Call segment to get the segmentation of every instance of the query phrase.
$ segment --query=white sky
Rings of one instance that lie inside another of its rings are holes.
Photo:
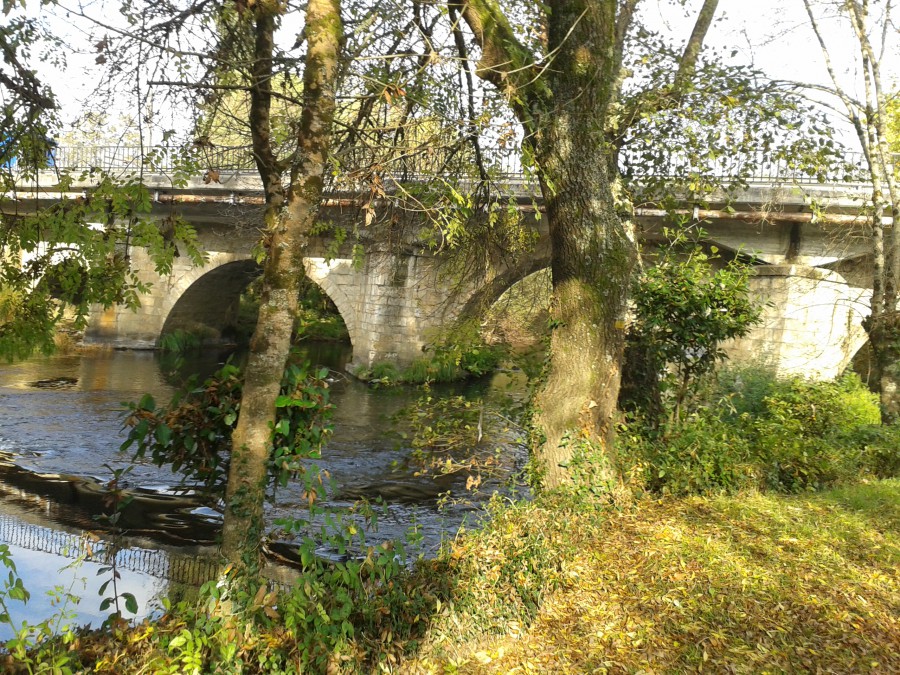
[[[802,0],[721,0],[716,21],[706,42],[712,46],[737,49],[736,60],[753,64],[773,78],[823,84],[830,84],[817,43],[808,25]],[[63,116],[65,123],[71,124],[81,110],[81,99],[92,90],[94,80],[97,76],[92,45],[103,32],[95,28],[79,29],[77,21],[64,17],[53,24],[77,52],[70,56],[68,70],[41,73],[53,87],[63,105]],[[842,27],[833,21],[824,24],[827,30],[826,38],[833,50],[833,58],[846,87],[855,88],[856,42],[846,24]],[[692,25],[694,11],[688,16],[671,4],[671,0],[644,0],[643,6],[648,22],[658,25],[661,30],[686,38]],[[893,89],[896,82],[896,54],[892,54],[885,64],[883,76],[889,89]],[[855,149],[854,138],[834,120],[842,138]],[[701,0],[690,0],[689,7],[697,9]],[[99,14],[102,0],[96,0],[95,9]],[[110,15],[103,11],[103,20],[112,21]]]

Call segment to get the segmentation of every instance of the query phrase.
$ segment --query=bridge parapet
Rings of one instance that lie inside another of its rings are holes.
[[[862,213],[867,187],[863,181],[820,183],[785,166],[763,167],[741,190],[707,196],[701,205],[686,199],[682,213],[708,231],[708,243],[754,258],[762,265],[756,282],[757,292],[777,304],[767,321],[788,321],[779,337],[771,324],[760,329],[760,334],[734,347],[735,353],[756,354],[764,353],[802,372],[829,372],[825,365],[812,367],[808,348],[800,357],[771,346],[777,344],[810,347],[811,340],[797,338],[797,315],[818,335],[845,346],[821,358],[841,364],[860,339],[859,326],[866,297],[858,280],[852,288],[837,276],[868,256],[869,244],[863,233],[867,221]],[[260,179],[243,157],[224,155],[208,166],[216,172],[174,180],[174,165],[150,164],[140,179],[154,194],[155,210],[162,218],[174,207],[197,228],[211,262],[201,270],[179,259],[170,278],[158,278],[138,250],[132,256],[143,281],[154,284],[138,316],[120,308],[96,312],[87,340],[123,346],[152,348],[166,328],[194,323],[220,336],[234,312],[234,294],[255,272],[250,250],[259,238],[263,197]],[[369,365],[380,359],[408,363],[418,357],[431,334],[472,309],[497,297],[507,286],[547,263],[548,235],[544,218],[536,251],[505,267],[499,266],[458,295],[449,293],[450,282],[442,272],[440,255],[414,241],[406,241],[402,251],[387,252],[371,246],[361,266],[344,250],[329,258],[325,241],[314,241],[307,260],[307,272],[336,303],[350,331],[356,364]],[[347,178],[325,197],[324,216],[366,232],[360,208],[370,194]],[[62,197],[55,171],[38,175],[34,183],[18,185],[14,206],[19,213]],[[541,206],[532,177],[511,170],[501,174],[507,197],[515,197],[525,213]],[[669,215],[650,204],[635,209],[646,240],[660,239],[661,226]],[[139,153],[124,154],[105,168],[135,175],[141,166]],[[89,163],[60,147],[56,165],[86,168]],[[428,180],[425,170],[383,177],[389,190],[391,180]],[[93,188],[94,178],[88,176],[67,186],[74,197]],[[820,274],[803,271],[818,266],[835,268]],[[818,296],[809,286],[813,280],[824,288]]]

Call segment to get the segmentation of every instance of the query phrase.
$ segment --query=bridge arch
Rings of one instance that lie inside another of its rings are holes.
[[[262,271],[260,266],[253,258],[228,261],[214,267],[203,267],[199,275],[178,294],[166,315],[160,333],[160,337],[180,330],[197,334],[206,341],[221,341],[237,324],[240,296],[247,287]]]
[[[468,298],[463,303],[458,316],[462,319],[478,316],[495,304],[506,291],[526,278],[540,271],[550,267],[550,255],[534,255],[516,265],[508,266],[493,275]]]
[[[349,272],[355,272],[352,261],[341,259],[328,259],[320,257],[305,257],[304,261],[307,277],[321,289],[335,305],[348,331],[351,343],[354,348],[360,343],[360,324],[358,314],[354,305],[340,281]]]
[[[208,265],[200,270],[201,274],[183,284],[180,295],[174,287],[171,292],[175,298],[164,319],[159,337],[180,330],[198,334],[206,340],[214,342],[224,338],[237,323],[240,298],[246,287],[262,273],[262,268],[255,260],[247,258],[222,262],[214,267]],[[352,343],[356,342],[358,334],[358,320],[353,305],[339,281],[341,268],[352,268],[352,262],[343,260],[326,261],[322,258],[305,258],[304,264],[307,277],[320,288],[336,307],[347,328]]]

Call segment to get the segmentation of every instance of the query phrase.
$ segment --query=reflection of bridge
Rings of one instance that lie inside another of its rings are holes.
[[[768,303],[764,324],[731,349],[732,357],[765,358],[785,372],[831,376],[841,371],[866,339],[860,322],[867,313],[871,277],[860,186],[837,182],[821,184],[784,165],[763,165],[755,175],[744,176],[750,185],[726,201],[723,196],[708,199],[701,209],[686,203],[685,215],[709,232],[709,241],[725,252],[751,252],[758,266],[753,290]],[[143,281],[153,284],[138,313],[119,307],[96,311],[85,341],[123,347],[149,348],[155,346],[161,334],[178,329],[200,330],[213,338],[222,336],[235,321],[239,294],[259,269],[250,254],[260,235],[262,193],[259,178],[249,168],[249,155],[217,148],[198,158],[213,171],[215,180],[195,178],[176,188],[171,177],[172,162],[163,153],[155,156],[142,180],[154,193],[154,213],[162,217],[175,210],[195,226],[209,262],[200,269],[179,257],[170,276],[160,279],[142,250],[132,251],[132,262]],[[365,257],[356,261],[348,246],[331,250],[325,238],[312,240],[306,270],[335,303],[351,334],[354,364],[369,365],[382,359],[407,364],[419,357],[426,342],[452,321],[497,298],[507,287],[550,262],[546,220],[533,217],[533,186],[524,176],[508,169],[498,178],[498,189],[517,199],[526,221],[538,234],[535,250],[517,259],[499,260],[476,279],[456,285],[444,257],[408,236],[400,247],[373,240],[366,242]],[[140,168],[140,151],[60,148],[55,159],[59,169],[101,166],[121,175]],[[319,218],[365,233],[366,218],[358,192],[348,185],[335,187],[326,200]],[[20,184],[18,210],[60,198],[59,190]],[[647,207],[636,211],[648,246],[657,241],[666,214]],[[422,181],[427,170],[415,166],[402,178]],[[69,189],[90,189],[90,179]],[[52,174],[44,174],[42,183],[55,184]]]
[[[72,560],[81,560],[110,565],[115,555],[115,562],[118,567],[145,574],[174,583],[198,586],[216,576],[218,562],[213,558],[155,549],[149,549],[132,546],[114,547],[106,540],[97,540],[86,534],[73,533],[24,522],[14,517],[0,515],[0,541],[33,551],[48,553]]]

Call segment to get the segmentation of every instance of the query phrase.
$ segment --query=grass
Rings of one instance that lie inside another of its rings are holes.
[[[482,572],[469,575],[466,594],[487,607],[498,604],[489,591],[507,599],[508,591],[494,579],[491,552],[498,550],[498,539],[540,536],[547,548],[542,557],[552,562],[539,609],[528,627],[519,618],[483,623],[480,628],[504,634],[486,637],[469,624],[467,640],[458,641],[449,633],[434,628],[417,656],[403,666],[410,671],[483,673],[688,672],[900,672],[900,481],[895,479],[799,497],[747,494],[732,497],[669,499],[642,502],[635,511],[586,520],[584,513],[558,513],[540,500],[527,509],[528,517],[494,525],[454,548],[453,555],[482,560]],[[463,627],[474,618],[463,613],[448,622]],[[564,520],[566,535],[559,532],[558,520]]]
[[[795,496],[748,493],[732,496],[646,499],[625,510],[602,507],[569,494],[547,493],[529,503],[492,501],[491,518],[481,530],[461,533],[436,560],[423,561],[411,571],[377,584],[365,581],[365,600],[346,617],[354,625],[352,637],[320,664],[323,673],[672,673],[699,672],[760,673],[805,672],[840,673],[900,673],[900,479],[888,479]],[[210,646],[198,648],[197,672],[295,672],[300,642],[309,643],[311,633],[296,636],[280,622],[259,621],[235,625],[214,623],[201,606],[199,613],[171,611],[156,625],[145,624],[119,634],[84,636],[76,642],[77,665],[92,672],[188,672],[174,636],[192,635]],[[236,631],[248,636],[227,668],[220,658]],[[291,601],[281,596],[276,606],[288,616]]]

